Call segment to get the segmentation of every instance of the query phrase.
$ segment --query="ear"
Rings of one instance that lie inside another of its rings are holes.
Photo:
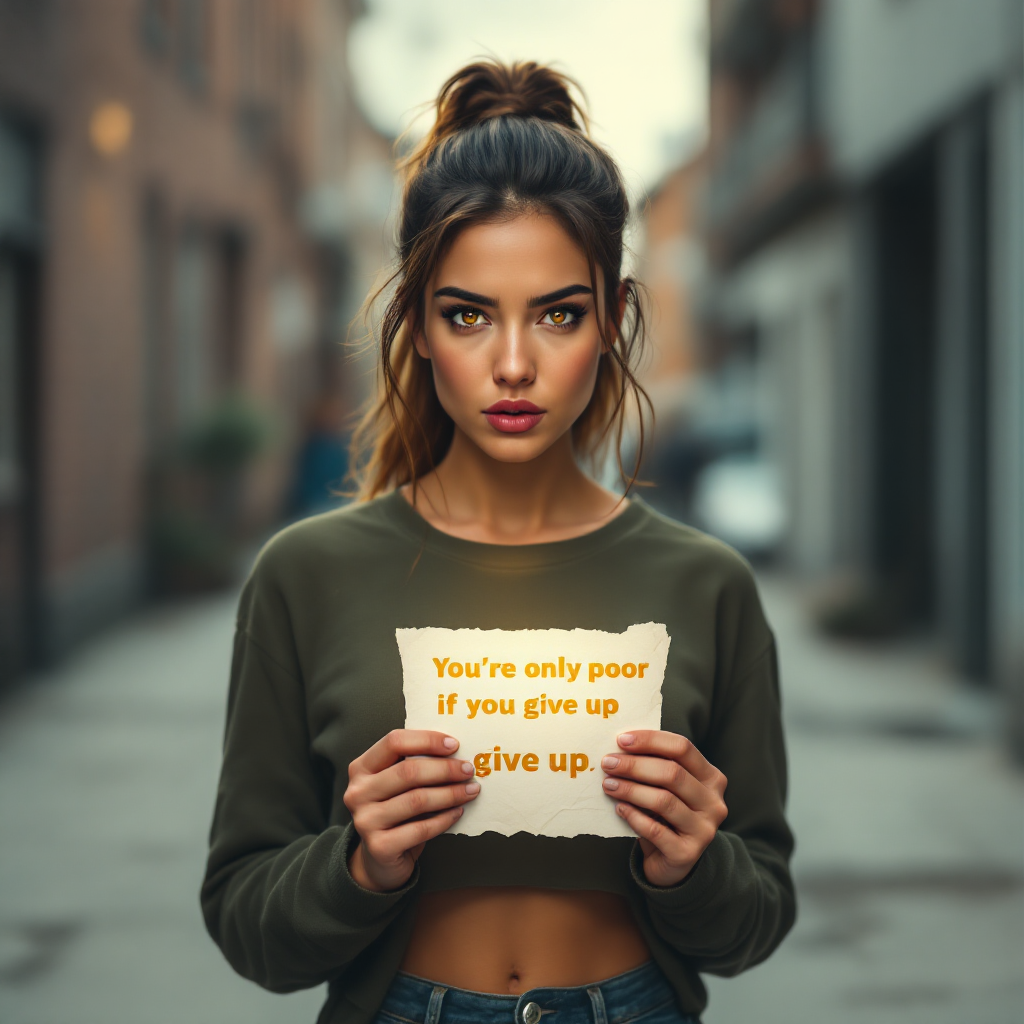
[[[616,306],[609,319],[608,325],[610,337],[614,338],[620,329],[624,318],[627,305],[628,287],[627,283],[624,279],[618,287],[616,298]],[[608,346],[603,346],[602,355],[608,352]]]
[[[627,306],[628,290],[628,283],[624,279],[620,284],[617,291],[617,306],[615,324],[616,330],[620,330],[623,322]]]
[[[421,325],[416,325],[412,331],[412,343],[418,355],[425,360],[429,360],[431,358],[427,341]]]

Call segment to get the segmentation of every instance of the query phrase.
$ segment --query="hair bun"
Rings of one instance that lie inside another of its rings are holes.
[[[571,88],[582,96],[582,91],[575,81],[547,66],[531,61],[503,64],[495,60],[484,60],[465,66],[449,78],[442,87],[436,102],[436,119],[433,128],[412,154],[409,164],[418,164],[445,138],[471,126],[499,116],[534,117],[559,124],[583,134],[589,127],[585,109],[571,94]]]

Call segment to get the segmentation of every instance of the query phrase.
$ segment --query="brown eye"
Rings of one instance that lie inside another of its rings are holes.
[[[469,327],[474,326],[480,321],[481,317],[480,311],[460,310],[453,319],[456,324],[460,326],[465,326]]]
[[[551,310],[545,314],[543,322],[556,327],[568,326],[572,324],[579,318],[577,313],[570,308],[559,308]]]

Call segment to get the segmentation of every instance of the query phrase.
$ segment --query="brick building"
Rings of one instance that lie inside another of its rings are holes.
[[[700,344],[691,302],[699,295],[704,263],[703,240],[700,236],[699,199],[706,176],[705,160],[702,152],[665,176],[648,197],[644,212],[642,277],[649,291],[654,313],[650,328],[652,348],[651,359],[644,369],[644,385],[658,399],[662,390],[675,389],[698,368]]]
[[[149,588],[147,538],[153,515],[152,468],[186,430],[227,395],[240,392],[283,424],[278,443],[236,496],[239,523],[266,524],[278,516],[289,469],[289,443],[299,411],[336,360],[332,313],[342,299],[347,225],[309,224],[302,214],[310,196],[343,180],[359,152],[386,157],[386,143],[368,130],[349,99],[344,64],[345,40],[354,5],[333,0],[0,0],[0,613],[4,679],[50,658],[139,600]]]

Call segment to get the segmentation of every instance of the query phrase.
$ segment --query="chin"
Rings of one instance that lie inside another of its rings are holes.
[[[468,435],[475,445],[490,458],[498,462],[519,464],[529,462],[544,454],[559,438],[542,435],[531,434],[503,435],[491,433],[480,436]]]
[[[526,463],[532,461],[543,454],[550,447],[550,443],[544,444],[539,444],[535,442],[525,442],[521,440],[511,441],[500,439],[487,444],[480,444],[479,446],[483,452],[495,461],[507,463]]]

